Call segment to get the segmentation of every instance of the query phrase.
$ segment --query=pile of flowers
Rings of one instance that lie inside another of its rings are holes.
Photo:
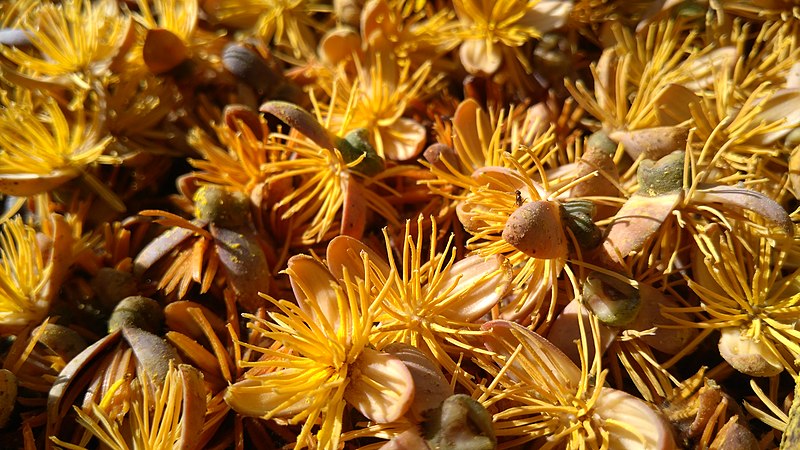
[[[797,448],[800,399],[795,396],[800,360],[800,37],[800,7],[794,1],[436,0],[22,0],[0,3],[0,441],[9,448],[216,449],[592,449]]]

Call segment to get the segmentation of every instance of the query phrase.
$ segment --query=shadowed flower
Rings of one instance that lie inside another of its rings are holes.
[[[399,358],[370,347],[370,337],[374,331],[377,309],[389,290],[388,284],[374,298],[371,280],[354,280],[344,267],[341,281],[336,280],[322,263],[308,256],[298,255],[290,259],[287,270],[297,302],[268,298],[279,311],[268,313],[269,319],[245,315],[250,321],[248,328],[266,342],[275,342],[268,347],[239,342],[244,347],[263,356],[256,361],[239,361],[241,367],[250,369],[241,380],[228,388],[224,398],[232,408],[242,414],[270,419],[285,419],[291,424],[303,424],[294,448],[310,447],[324,449],[337,449],[344,429],[346,404],[354,407],[371,421],[380,423],[396,421],[409,408],[414,395],[414,386],[411,374]],[[362,254],[362,273],[368,271],[371,263],[368,256]],[[318,426],[314,437],[311,430]]]
[[[540,37],[542,33],[562,26],[572,6],[572,1],[508,0],[493,1],[479,0],[454,0],[453,5],[463,31],[462,42],[459,51],[461,61],[467,71],[474,74],[491,75],[497,71],[506,58],[513,57],[528,70],[530,62],[519,48],[532,39]]]
[[[201,431],[206,408],[206,399],[202,376],[198,370],[191,366],[183,364],[177,366],[171,362],[163,384],[154,382],[146,372],[131,383],[129,390],[130,400],[130,410],[120,419],[111,418],[106,410],[111,399],[123,383],[115,383],[99,404],[91,403],[88,411],[74,407],[78,415],[78,421],[86,430],[79,444],[71,444],[54,437],[50,439],[63,448],[74,450],[85,450],[92,436],[96,438],[105,446],[114,450],[150,450],[194,448]]]
[[[456,211],[461,224],[471,235],[466,247],[482,256],[503,255],[513,267],[514,279],[514,291],[507,304],[501,307],[501,317],[537,321],[554,315],[556,289],[550,289],[564,266],[567,255],[567,241],[560,218],[560,206],[553,200],[570,186],[556,188],[550,184],[541,161],[551,155],[554,136],[549,132],[541,132],[535,121],[522,123],[501,117],[494,124],[473,100],[466,100],[460,105],[453,119],[455,155],[449,157],[445,154],[438,163],[429,166],[436,179],[425,182],[438,193],[457,202]],[[548,213],[533,215],[550,220],[548,225],[529,227],[528,209],[542,206]],[[538,243],[550,248],[539,252],[526,242],[534,234],[541,236]],[[506,230],[508,223],[510,228],[518,228],[510,237]],[[512,244],[509,239],[517,237]]]
[[[291,50],[294,57],[314,54],[316,43],[316,32],[321,26],[315,19],[315,14],[331,11],[331,7],[315,0],[212,0],[205,3],[204,8],[210,15],[220,22],[229,26],[240,28],[252,28],[258,36],[286,50]]]
[[[85,112],[81,107],[73,113],[65,113],[55,100],[50,99],[37,106],[22,102],[11,104],[0,112],[0,192],[18,196],[30,196],[49,191],[72,179],[79,177],[106,201],[119,210],[124,210],[125,206],[115,194],[86,170],[95,163],[118,163],[117,158],[103,154],[112,137],[102,134],[102,118],[99,112]]]
[[[49,254],[41,249],[34,229],[22,222],[21,217],[17,217],[4,223],[0,238],[0,334],[6,334],[40,321],[48,314],[50,305],[58,291],[64,275],[70,263],[73,242],[69,226],[61,216],[54,216],[53,221],[54,228],[52,245]]]
[[[26,76],[43,77],[47,80],[73,85],[82,90],[89,90],[93,80],[97,80],[107,75],[109,67],[120,48],[130,25],[130,18],[119,11],[116,1],[104,0],[96,2],[89,0],[68,0],[59,3],[42,2],[35,8],[20,17],[14,27],[25,30],[36,53],[29,53],[17,47],[0,46],[0,52],[6,58],[17,65]]]

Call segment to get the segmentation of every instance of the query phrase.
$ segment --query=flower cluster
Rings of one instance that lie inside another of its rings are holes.
[[[800,420],[800,240],[800,9],[795,1],[431,0],[21,0],[0,5],[0,443],[19,448],[496,449],[610,449],[795,448]]]

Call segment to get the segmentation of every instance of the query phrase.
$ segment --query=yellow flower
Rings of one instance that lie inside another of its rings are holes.
[[[458,365],[448,352],[458,352],[457,347],[466,335],[479,333],[478,327],[484,316],[510,291],[512,274],[503,257],[496,255],[485,258],[476,254],[455,262],[455,250],[449,241],[443,253],[436,254],[437,229],[434,223],[428,243],[423,239],[423,217],[418,216],[417,238],[411,235],[411,223],[407,222],[401,250],[402,260],[396,260],[387,234],[385,235],[388,260],[357,240],[344,236],[334,238],[328,246],[327,259],[335,276],[341,278],[343,267],[360,278],[365,278],[365,273],[359,265],[362,254],[368,254],[371,265],[369,275],[375,288],[382,292],[386,290],[375,317],[378,323],[371,341],[379,348],[394,342],[410,344],[435,358],[450,373],[458,373]],[[430,251],[425,258],[426,247]]]
[[[599,343],[596,322],[592,322],[590,331],[581,322],[581,368],[577,366],[544,338],[515,322],[493,321],[483,325],[487,332],[482,338],[492,355],[488,356],[478,353],[478,361],[494,378],[488,386],[484,386],[478,400],[490,411],[494,411],[493,420],[497,438],[503,448],[509,448],[533,441],[535,448],[600,449],[621,448],[677,449],[669,423],[645,402],[624,392],[603,386],[607,372],[599,367],[599,356],[591,363],[587,357],[587,346],[592,342]]]
[[[35,230],[22,222],[19,216],[4,223],[0,239],[0,330],[3,334],[21,329],[32,323],[41,321],[47,314],[70,263],[73,239],[67,222],[60,216],[53,216],[52,250],[47,258],[39,246]]]
[[[117,196],[86,170],[95,163],[118,163],[118,159],[103,154],[112,138],[102,133],[101,112],[85,112],[82,108],[66,115],[54,99],[48,99],[39,105],[34,105],[29,102],[12,103],[0,112],[0,192],[20,196],[29,196],[49,191],[78,176],[114,207],[122,211],[125,207]]]
[[[370,337],[373,333],[377,307],[389,290],[386,286],[373,298],[371,280],[353,280],[345,267],[342,281],[337,281],[323,264],[309,256],[297,255],[290,259],[287,270],[297,302],[268,298],[279,311],[268,313],[269,319],[245,315],[250,321],[248,326],[259,340],[276,344],[266,347],[241,342],[237,344],[263,355],[256,361],[239,361],[240,367],[251,368],[240,381],[228,387],[225,398],[229,405],[239,413],[269,419],[275,418],[286,419],[291,424],[303,424],[294,448],[313,447],[323,449],[337,449],[343,429],[345,405],[352,405],[370,420],[379,423],[395,421],[405,413],[413,399],[414,387],[409,371],[399,359],[370,347]],[[366,272],[370,265],[369,257],[363,254],[362,271]],[[316,436],[312,438],[312,429],[318,425]]]
[[[330,111],[323,110],[333,121],[347,123],[345,132],[359,128],[366,128],[370,133],[378,155],[394,161],[405,161],[415,158],[422,150],[427,135],[425,127],[411,118],[403,117],[410,102],[417,100],[422,100],[433,92],[437,86],[440,77],[429,78],[431,70],[431,63],[425,63],[412,73],[408,64],[402,62],[391,55],[392,54],[373,54],[365,64],[356,59],[357,77],[354,81],[350,81],[344,72],[340,72],[331,82],[340,86],[327,86],[323,87],[332,98]]]
[[[90,89],[92,80],[97,80],[107,75],[110,64],[118,52],[130,24],[130,18],[122,14],[113,0],[103,0],[96,2],[89,0],[67,0],[59,3],[41,2],[37,7],[18,19],[14,26],[27,31],[28,36],[37,53],[30,53],[16,47],[0,47],[0,54],[15,64],[27,74],[37,77],[65,78],[80,89],[85,90]]]
[[[175,365],[170,361],[169,369],[163,382],[155,381],[145,372],[130,383],[131,408],[120,421],[111,418],[106,410],[107,404],[123,384],[122,380],[111,387],[100,404],[90,403],[88,412],[76,406],[74,408],[78,415],[77,422],[87,430],[79,445],[68,443],[53,436],[51,440],[58,445],[71,450],[85,450],[91,436],[95,437],[105,446],[114,450],[152,450],[192,448],[197,444],[203,424],[206,410],[206,394],[201,373],[193,367],[185,364]]]
[[[273,205],[273,210],[284,220],[291,220],[295,227],[303,231],[289,237],[294,244],[308,245],[335,237],[334,223],[340,221],[340,234],[359,235],[363,232],[367,211],[371,210],[393,224],[397,224],[397,211],[381,194],[393,192],[379,180],[407,170],[402,165],[382,172],[383,160],[377,156],[363,134],[356,130],[342,138],[332,131],[347,129],[347,123],[332,125],[332,115],[324,119],[318,109],[316,118],[295,105],[278,102],[268,102],[261,109],[278,115],[291,114],[300,116],[292,133],[286,134],[279,132],[270,134],[271,143],[267,146],[272,161],[261,167],[267,183],[280,183],[290,179],[296,187]]]
[[[501,116],[494,124],[473,100],[467,100],[460,105],[453,119],[456,158],[443,158],[441,167],[437,164],[429,166],[437,179],[425,181],[436,192],[457,202],[456,212],[464,228],[472,234],[466,246],[481,256],[503,255],[513,267],[515,289],[507,304],[501,308],[501,317],[537,321],[554,317],[556,289],[551,289],[566,261],[566,237],[558,245],[562,251],[559,256],[546,258],[532,257],[507,241],[503,236],[510,217],[523,205],[555,198],[559,191],[550,185],[540,158],[547,158],[552,152],[553,135],[551,131],[540,133],[536,122],[519,124],[516,120],[506,120]]]
[[[719,347],[721,355],[737,370],[755,376],[771,376],[786,370],[796,377],[800,352],[800,331],[795,329],[795,324],[800,317],[800,296],[796,282],[799,269],[784,275],[783,266],[790,248],[785,241],[778,242],[766,237],[760,237],[744,226],[734,228],[735,232],[723,232],[718,225],[700,231],[694,237],[697,247],[693,256],[691,276],[687,280],[688,286],[701,300],[701,306],[663,308],[664,314],[680,326],[700,328],[705,336],[718,329],[721,333]],[[675,314],[681,312],[697,315],[690,319]]]
[[[453,6],[462,28],[462,43],[459,50],[460,59],[466,70],[471,73],[494,74],[508,56],[512,56],[528,70],[529,62],[519,48],[530,40],[540,37],[542,33],[562,25],[572,5],[571,1],[558,2],[533,0],[501,0],[497,1],[479,0],[453,0]]]

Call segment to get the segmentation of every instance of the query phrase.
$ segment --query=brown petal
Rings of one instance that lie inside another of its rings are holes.
[[[253,311],[265,305],[265,301],[259,294],[269,292],[269,287],[271,274],[263,251],[256,235],[247,231],[237,231],[215,226],[213,224],[209,227],[214,238],[215,248],[219,258],[220,264],[224,271],[228,285],[236,295],[237,302],[246,310]]]
[[[340,235],[349,236],[358,239],[362,237],[366,226],[367,218],[367,207],[361,190],[363,189],[358,182],[352,175],[348,175],[344,181],[345,185],[340,230]]]
[[[177,35],[166,29],[157,28],[148,30],[145,37],[143,48],[143,60],[152,73],[157,75],[170,71],[179,65],[188,57],[189,51],[187,46]]]
[[[794,235],[794,225],[790,217],[784,208],[774,200],[763,193],[749,189],[730,186],[715,186],[696,189],[691,199],[691,203],[712,204],[720,204],[724,208],[734,207],[740,209],[746,209],[758,215],[772,225],[790,237]]]
[[[344,397],[349,404],[357,409],[369,419],[379,423],[393,422],[403,416],[411,405],[414,395],[414,381],[410,372],[399,358],[384,352],[379,352],[370,348],[364,348],[354,363],[350,367],[350,382],[345,392]]]
[[[609,134],[609,137],[616,142],[621,143],[628,154],[635,159],[642,155],[647,159],[658,159],[674,151],[685,149],[689,131],[689,127],[683,126],[666,126],[662,127],[655,127],[636,130],[615,131]]]
[[[185,364],[178,364],[178,370],[183,392],[182,395],[183,399],[180,424],[181,428],[180,434],[180,438],[176,444],[176,448],[180,450],[190,450],[196,448],[200,438],[204,423],[207,405],[206,402],[206,391],[202,373],[192,366]]]

